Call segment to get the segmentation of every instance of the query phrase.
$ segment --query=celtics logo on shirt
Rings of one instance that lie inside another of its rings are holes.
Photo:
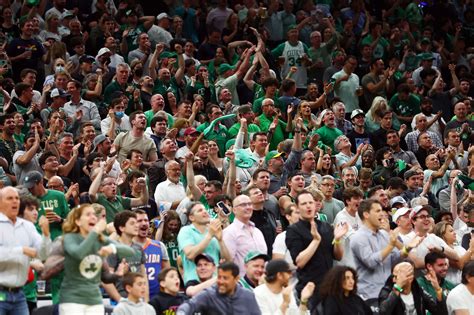
[[[92,279],[93,278],[100,272],[101,272],[102,266],[102,259],[100,256],[94,255],[87,255],[81,262],[79,266],[79,270],[82,276],[88,279]]]

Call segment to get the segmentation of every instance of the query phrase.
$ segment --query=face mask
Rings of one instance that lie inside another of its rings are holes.
[[[118,112],[115,112],[115,117],[118,118],[123,118],[124,116],[124,112],[122,111]]]
[[[184,135],[185,129],[181,129],[179,132],[179,137],[184,137]]]
[[[55,70],[56,73],[63,72],[65,71],[65,68],[62,66],[57,66],[56,65]]]

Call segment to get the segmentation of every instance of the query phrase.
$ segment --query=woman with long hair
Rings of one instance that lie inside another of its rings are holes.
[[[223,158],[219,157],[219,148],[216,142],[212,140],[210,140],[208,141],[209,151],[209,159],[212,164],[218,169],[218,171],[222,173],[223,165]]]
[[[83,204],[70,212],[63,225],[64,238],[63,242],[64,246],[64,278],[61,285],[60,296],[59,314],[63,315],[71,313],[89,315],[100,315],[104,314],[104,308],[100,288],[101,273],[103,257],[117,253],[124,257],[133,256],[135,252],[131,247],[112,242],[102,234],[106,228],[106,223],[105,219],[98,220],[94,208],[89,204]]]
[[[461,283],[462,277],[461,278],[463,266],[467,263],[473,259],[474,245],[474,241],[471,241],[469,250],[464,249],[462,246],[456,244],[456,233],[451,223],[445,221],[441,221],[436,224],[433,231],[434,234],[444,240],[447,244],[449,246],[454,249],[460,258],[459,260],[455,261],[449,260],[449,268],[445,279],[456,285]]]
[[[328,175],[335,176],[336,171],[335,166],[333,162],[331,157],[331,153],[324,150],[320,148],[317,149],[319,150],[314,150],[315,158],[317,162],[316,169],[317,173],[321,175],[321,176]]]
[[[335,266],[325,276],[320,286],[320,292],[322,300],[318,308],[323,310],[319,315],[337,315],[344,314],[359,315],[372,314],[371,310],[357,293],[357,273],[355,269],[347,266]]]
[[[180,230],[181,226],[181,221],[177,212],[173,210],[170,210],[163,214],[163,220],[158,222],[159,226],[155,225],[156,231],[154,235],[156,240],[162,241],[165,245],[167,249],[168,255],[170,259],[169,261],[171,266],[177,268],[178,264],[179,249],[178,247],[177,236]]]

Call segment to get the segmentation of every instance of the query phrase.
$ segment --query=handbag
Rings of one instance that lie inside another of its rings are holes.
[[[40,275],[40,279],[44,280],[48,280],[61,272],[64,268],[64,262],[65,258],[64,254],[63,237],[59,236],[53,241],[52,245],[52,249],[50,254],[46,260],[44,264],[44,268]]]

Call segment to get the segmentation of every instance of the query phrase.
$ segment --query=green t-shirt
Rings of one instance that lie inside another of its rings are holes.
[[[275,150],[280,142],[281,142],[286,139],[286,135],[287,135],[286,131],[287,124],[281,120],[280,119],[274,131],[272,139],[270,143],[270,150]],[[259,123],[261,131],[266,132],[268,132],[270,126],[273,121],[273,118],[268,119],[264,113],[257,117],[259,118]]]
[[[167,249],[169,260],[171,266],[176,268],[178,267],[177,263],[177,259],[179,255],[179,250],[177,240],[173,241],[163,241]]]
[[[40,202],[39,216],[37,217],[39,218],[45,214],[45,208],[52,207],[54,212],[63,219],[67,219],[66,218],[70,210],[68,203],[65,197],[64,193],[54,190],[48,189],[46,194],[43,196],[38,198]],[[50,227],[51,239],[54,240],[58,236],[62,235],[62,226],[60,222],[50,223]],[[37,223],[36,227],[40,234],[41,233],[41,229]]]
[[[332,152],[335,152],[334,146],[334,142],[336,138],[343,134],[343,132],[337,128],[330,128],[325,125],[320,128],[316,130],[316,132],[320,137],[320,141],[324,144],[328,146],[332,149]]]
[[[255,83],[253,89],[253,99],[255,100],[259,98],[264,96],[265,94],[265,92],[263,88],[259,83]]]
[[[264,94],[263,96],[259,98],[254,100],[252,107],[253,112],[257,115],[260,115],[262,112],[262,108],[261,110],[263,100],[266,98]],[[275,106],[275,107],[279,108],[283,113],[284,111],[285,113],[286,109],[285,107],[284,109],[279,99],[278,93],[277,92],[273,98],[273,99]]]
[[[233,125],[232,125],[228,131],[228,135],[230,139],[235,138],[240,130],[241,124],[242,123],[238,122]],[[253,134],[261,131],[260,127],[255,124],[252,123],[248,125],[248,137],[251,138]]]
[[[436,300],[436,292],[433,287],[430,281],[426,279],[426,277],[425,276],[421,276],[416,279],[416,282],[417,280],[419,286],[432,297]],[[449,292],[456,287],[456,285],[445,279],[440,283],[440,286],[443,291],[444,300],[448,296]],[[431,314],[433,313],[427,312],[427,315]]]
[[[115,80],[106,86],[106,87],[104,91],[104,102],[108,105],[111,103],[112,99],[112,94],[117,91],[121,91],[122,92],[127,96],[129,100],[127,108],[126,107],[125,112],[127,115],[133,112],[133,105],[134,100],[133,99],[133,95],[127,91],[128,86],[132,86],[131,84],[126,86],[125,88],[119,85],[119,83]]]
[[[178,82],[177,84],[176,77],[172,76],[169,82],[165,82],[157,78],[154,83],[153,95],[154,94],[160,94],[164,97],[166,97],[166,93],[170,91],[174,94],[177,100],[177,101],[179,105],[180,100]]]
[[[211,140],[216,141],[217,144],[219,148],[220,156],[224,156],[225,152],[225,145],[227,141],[228,136],[228,132],[226,127],[223,125],[219,123],[216,124],[216,125],[205,137],[206,140]],[[208,127],[210,123],[208,122],[205,123],[198,126],[197,131],[202,132]]]
[[[124,210],[132,208],[131,207],[131,199],[127,197],[123,197],[119,195],[118,194],[114,200],[107,199],[104,194],[100,193],[99,193],[97,197],[97,203],[98,203],[104,206],[106,210],[106,219],[107,223],[113,222],[115,215],[120,212]]]
[[[383,37],[381,37],[376,45],[373,50],[373,55],[374,59],[379,59],[379,58],[383,59],[385,55],[387,47],[389,46],[389,44],[388,40]],[[361,42],[361,46],[366,45],[371,45],[374,40],[370,33]]]
[[[407,100],[400,100],[397,92],[390,100],[389,105],[393,110],[396,114],[405,117],[411,117],[421,112],[420,105],[420,100],[416,95],[410,94]]]
[[[99,249],[103,246],[107,245],[111,242],[107,237],[103,243],[99,241],[98,234],[91,231],[85,239],[80,233],[68,233],[64,235],[64,273],[65,275],[61,285],[60,296],[60,303],[75,303],[87,305],[95,305],[102,304],[102,295],[99,289],[103,259],[98,253]],[[118,243],[114,243],[118,255],[129,257],[134,255],[135,251],[132,247],[123,245]]]
[[[141,33],[146,32],[146,30],[143,24],[139,24],[134,28],[130,28],[130,26],[128,25],[121,25],[121,31],[122,33],[125,29],[129,28],[129,32],[126,41],[128,49],[129,52],[138,48],[138,37]],[[124,57],[127,58],[128,54]]]

